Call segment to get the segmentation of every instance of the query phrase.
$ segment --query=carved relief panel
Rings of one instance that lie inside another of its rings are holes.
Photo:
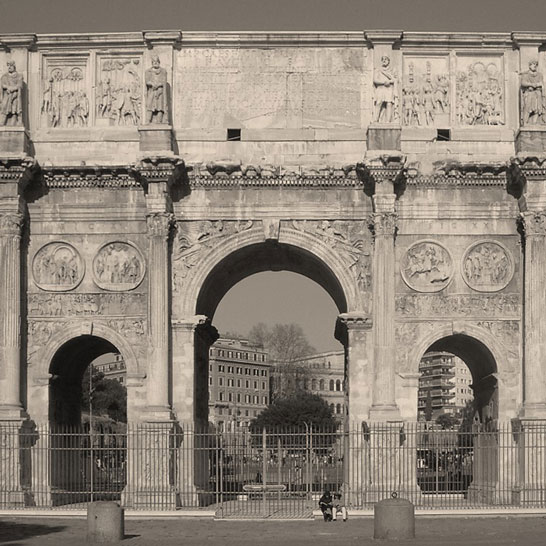
[[[38,250],[35,255],[32,262],[32,271],[33,279],[36,285],[43,290],[52,291],[67,291],[76,288],[82,280],[85,272],[85,265],[83,260],[77,250],[70,244],[63,242],[52,242],[45,245]]]
[[[360,291],[365,291],[371,289],[372,279],[372,259],[371,234],[367,222],[361,221],[317,220],[291,220],[291,227],[299,231],[307,232],[320,239],[337,252],[342,260],[347,264],[349,270],[353,272]]]
[[[404,56],[404,69],[401,106],[402,110],[402,121],[404,125],[424,127],[440,125],[446,127],[450,125],[450,111],[451,105],[449,67],[449,57],[433,57],[427,58],[416,56]]]
[[[93,260],[93,278],[97,286],[106,290],[117,291],[122,291],[134,289],[142,282],[145,272],[145,262],[143,256],[136,246],[125,242],[112,242],[106,244],[100,248]]]
[[[192,269],[202,257],[204,251],[213,247],[223,238],[253,228],[253,220],[241,221],[230,221],[218,220],[216,221],[178,222],[176,226],[176,231],[173,243],[173,291],[180,290],[182,283]]]
[[[483,56],[477,57],[457,56],[456,86],[456,117],[458,125],[505,125],[505,120],[504,74],[502,57],[494,56]]]
[[[140,56],[108,56],[97,57],[96,92],[95,100],[96,110],[96,125],[130,125],[135,126],[141,123],[142,101],[142,61]]]
[[[470,246],[466,251],[462,260],[462,276],[468,286],[475,290],[482,292],[493,292],[501,290],[506,287],[512,278],[514,273],[514,261],[509,251],[499,243],[494,241],[481,241]]]
[[[90,111],[90,98],[87,93],[88,83],[88,57],[71,57],[44,57],[44,65],[42,71],[41,99],[40,112],[42,126],[54,128],[76,128],[88,126]]]
[[[451,281],[453,277],[453,260],[448,250],[440,244],[434,241],[424,240],[426,241],[419,241],[410,246],[403,257],[400,266],[402,278],[409,287],[418,292],[437,292],[443,290]]]

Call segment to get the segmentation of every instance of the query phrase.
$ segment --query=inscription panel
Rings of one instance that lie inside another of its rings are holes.
[[[273,128],[299,128],[303,126],[336,127],[360,127],[362,76],[364,72],[366,52],[355,49],[326,48],[316,49],[299,48],[295,49],[277,48],[273,50],[245,49],[228,49],[216,50],[182,49],[177,55],[177,71],[174,100],[176,107],[175,122],[184,128],[204,128],[239,127],[252,129]]]

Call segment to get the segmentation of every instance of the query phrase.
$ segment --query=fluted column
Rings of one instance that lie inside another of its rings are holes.
[[[544,365],[546,358],[546,284],[544,275],[546,271],[546,211],[526,211],[521,214],[524,229],[525,239],[524,311],[524,388],[523,417],[546,419],[546,369]]]
[[[154,212],[147,215],[147,231],[149,242],[149,344],[149,352],[147,393],[149,410],[155,412],[164,413],[170,413],[169,386],[169,256],[168,248],[170,233],[174,218],[171,213],[163,212]]]
[[[20,375],[21,349],[21,261],[20,249],[23,215],[17,212],[0,215],[0,299],[2,303],[0,307],[1,342],[2,352],[2,365],[0,369],[1,386],[0,397],[1,408],[3,412],[16,412],[21,409]]]
[[[396,229],[397,215],[395,211],[395,193],[386,193],[373,195],[374,202],[373,227],[375,236],[374,247],[373,277],[374,281],[373,299],[374,319],[374,375],[373,402],[370,414],[371,420],[381,420],[390,419],[398,416],[398,410],[395,399],[395,279],[394,237]]]

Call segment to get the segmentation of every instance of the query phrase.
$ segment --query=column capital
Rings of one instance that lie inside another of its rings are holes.
[[[335,327],[334,337],[344,345],[347,346],[348,339],[347,338],[349,331],[367,331],[371,330],[373,324],[371,316],[363,312],[349,312],[338,315]]]
[[[372,31],[366,31],[365,34],[366,39],[374,46],[381,44],[382,45],[388,45],[392,46],[397,42],[401,41],[403,34],[402,30],[374,30]]]
[[[21,192],[39,170],[39,166],[36,160],[27,156],[22,157],[0,157],[0,185],[7,184],[17,184]]]
[[[171,156],[160,155],[156,156],[145,156],[135,165],[133,169],[141,184],[147,192],[149,184],[158,183],[166,183],[168,188],[179,184],[187,178],[185,162],[180,158],[173,155]]]
[[[524,230],[525,237],[546,237],[546,210],[542,211],[528,211],[520,213],[521,222]]]
[[[171,325],[173,329],[188,330],[195,330],[197,327],[202,326],[210,325],[211,323],[210,319],[205,315],[194,315],[194,316],[171,320]]]
[[[378,185],[383,185],[392,184],[393,188],[390,192],[398,194],[404,186],[406,174],[406,159],[404,155],[396,153],[382,154],[377,155],[372,152],[368,152],[364,161],[357,163],[356,168],[357,176],[365,183],[365,191],[371,195],[375,195]]]
[[[0,42],[3,48],[8,51],[15,48],[27,49],[27,50],[32,48],[36,42],[37,38],[36,34],[4,34],[0,36]]]
[[[397,227],[398,214],[394,211],[385,211],[383,212],[376,212],[372,214],[371,226],[375,237],[394,237]]]
[[[212,324],[210,319],[205,315],[194,315],[194,316],[181,319],[176,319],[171,321],[171,327],[175,330],[182,330],[190,333],[198,333],[204,337],[209,345],[211,345],[219,338],[219,334],[216,328]]]
[[[173,213],[165,212],[153,212],[146,215],[147,231],[149,237],[154,238],[160,238],[166,241],[168,240],[173,226],[174,226],[175,218]]]
[[[13,237],[21,236],[21,232],[24,225],[24,217],[22,213],[18,212],[0,212],[0,236]]]
[[[182,41],[182,32],[178,30],[168,30],[164,31],[144,31],[142,34],[147,47],[152,48],[156,45],[171,45],[173,46],[178,43]]]

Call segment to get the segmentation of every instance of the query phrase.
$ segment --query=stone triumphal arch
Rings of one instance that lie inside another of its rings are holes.
[[[418,362],[427,350],[446,350],[461,357],[470,367],[482,422],[517,419],[525,423],[546,420],[546,297],[544,278],[546,262],[546,101],[544,85],[546,33],[453,34],[386,31],[335,33],[212,33],[167,31],[117,34],[0,35],[0,171],[0,423],[19,427],[66,420],[61,383],[81,376],[92,357],[116,348],[127,362],[128,420],[166,428],[207,422],[208,348],[218,336],[211,319],[221,298],[236,282],[258,271],[283,269],[301,273],[324,287],[339,308],[335,334],[345,347],[349,422],[397,422],[417,419]],[[5,459],[2,474],[16,481]]]

